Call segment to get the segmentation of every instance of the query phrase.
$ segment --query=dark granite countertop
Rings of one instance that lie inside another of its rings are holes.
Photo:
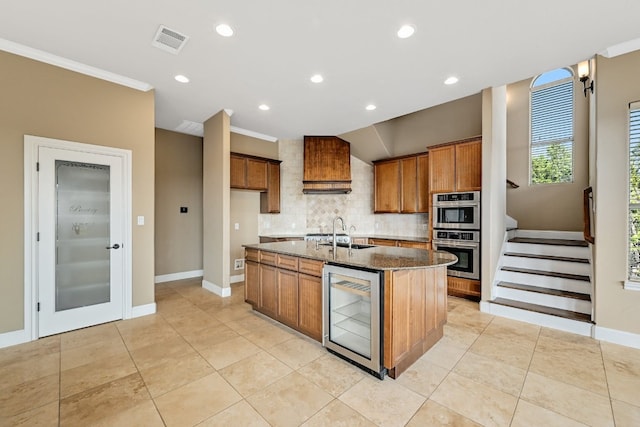
[[[455,256],[447,252],[408,248],[376,246],[362,249],[352,249],[350,254],[348,248],[338,247],[334,257],[330,246],[319,246],[317,250],[315,242],[295,241],[242,245],[245,247],[294,256],[324,261],[330,264],[373,269],[374,270],[394,270],[428,268],[451,265],[458,260]]]
[[[405,236],[388,235],[368,234],[354,234],[351,238],[368,238],[379,239],[398,240],[419,242],[423,243],[427,243],[431,240],[427,237]],[[299,238],[303,239],[305,236],[305,234],[265,234],[258,237],[276,238],[280,239],[293,238]]]

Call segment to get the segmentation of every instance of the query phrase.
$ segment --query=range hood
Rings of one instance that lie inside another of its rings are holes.
[[[335,136],[304,136],[304,143],[303,194],[345,194],[351,192],[350,149],[349,143]]]

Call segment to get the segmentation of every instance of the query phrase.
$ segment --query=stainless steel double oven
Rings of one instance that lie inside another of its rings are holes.
[[[443,193],[433,195],[433,235],[432,246],[434,250],[441,250],[449,252],[458,257],[458,262],[448,267],[448,275],[458,277],[476,280],[480,280],[480,191]]]

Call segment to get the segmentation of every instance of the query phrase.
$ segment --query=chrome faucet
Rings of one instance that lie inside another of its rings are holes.
[[[346,231],[346,225],[343,218],[339,216],[336,216],[333,221],[333,240],[332,244],[334,256],[336,254],[337,248],[336,227],[336,223],[339,219],[342,224],[342,231]]]
[[[349,254],[350,256],[352,252],[352,239],[351,235],[356,229],[355,225],[351,225],[349,228],[348,234],[349,238],[349,244],[348,242],[349,248],[348,246]]]

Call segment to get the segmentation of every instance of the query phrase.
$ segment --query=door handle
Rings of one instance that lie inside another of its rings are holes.
[[[114,244],[113,246],[107,247],[105,248],[108,249],[119,249],[120,247],[120,245],[118,244]]]

